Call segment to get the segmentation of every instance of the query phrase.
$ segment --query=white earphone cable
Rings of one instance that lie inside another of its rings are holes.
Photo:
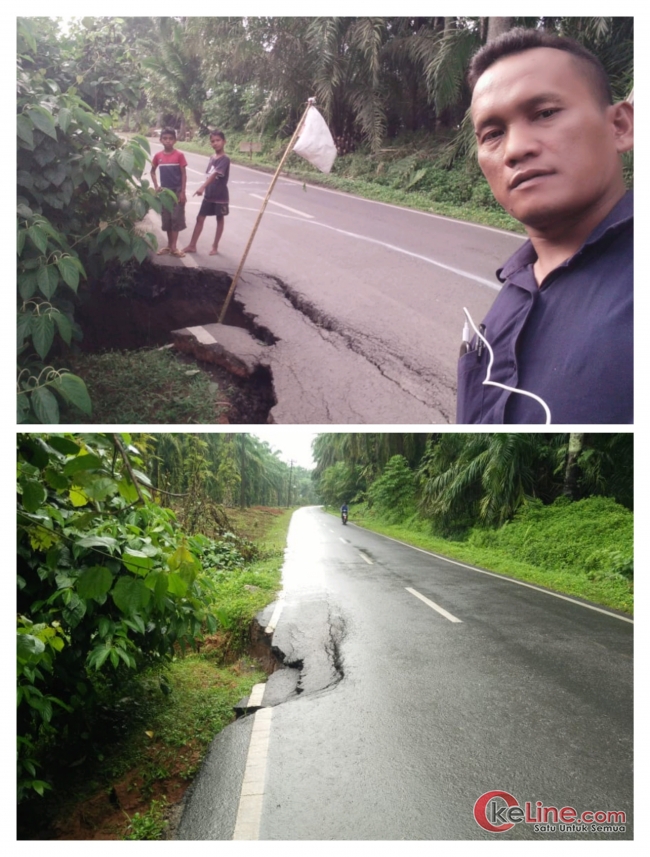
[[[487,348],[490,356],[485,379],[481,384],[498,387],[507,391],[516,393],[530,397],[537,401],[544,409],[546,416],[546,425],[552,424],[550,409],[544,400],[535,394],[525,390],[515,388],[496,382],[490,380],[491,371],[494,360],[494,355],[493,350],[486,338],[476,327],[467,308],[464,307],[463,310],[474,332]]]

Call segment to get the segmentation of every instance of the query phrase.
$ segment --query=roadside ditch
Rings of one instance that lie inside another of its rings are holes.
[[[83,339],[79,346],[82,353],[95,354],[110,351],[134,351],[144,348],[157,348],[171,344],[171,331],[217,322],[232,278],[224,272],[154,264],[146,259],[141,266],[125,267],[117,279],[110,274],[81,293],[76,317],[83,331]],[[270,411],[276,403],[271,372],[267,367],[259,367],[247,377],[236,375],[226,368],[196,360],[187,354],[177,353],[178,359],[207,373],[220,392],[216,396],[223,399],[225,389],[231,404],[226,421],[239,424],[265,424]],[[224,323],[245,330],[263,345],[271,345],[277,341],[273,334],[244,312],[240,304],[233,298]]]

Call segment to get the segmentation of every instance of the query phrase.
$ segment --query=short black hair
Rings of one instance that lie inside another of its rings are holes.
[[[209,132],[209,137],[211,138],[215,136],[219,137],[225,142],[226,142],[226,138],[224,132],[218,129],[214,129]]]
[[[529,29],[520,27],[511,29],[482,47],[471,59],[467,77],[472,93],[478,80],[487,69],[501,58],[539,47],[546,47],[564,51],[572,55],[588,77],[597,98],[604,106],[611,105],[613,101],[612,91],[607,73],[598,58],[578,42],[568,37],[564,37],[539,29]]]
[[[160,133],[160,137],[164,136],[164,135],[176,137],[176,133],[175,129],[171,128],[163,128]]]

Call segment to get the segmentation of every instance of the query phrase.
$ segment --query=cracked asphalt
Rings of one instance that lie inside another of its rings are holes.
[[[482,318],[494,299],[498,285],[494,271],[521,245],[521,236],[366,200],[281,178],[268,205],[236,291],[236,298],[248,315],[280,340],[267,349],[277,403],[270,416],[272,422],[290,424],[413,424],[452,423],[455,419],[456,366],[463,322],[463,306],[467,306],[475,319]],[[235,274],[270,181],[270,175],[233,164],[230,181],[231,206],[218,256],[208,256],[213,226],[209,218],[199,243],[199,253],[179,260],[155,260],[159,263],[209,268]],[[191,195],[201,181],[208,158],[188,153],[188,231],[192,228],[201,200]],[[157,216],[150,216],[148,226],[161,235]],[[181,233],[181,245],[190,232]]]
[[[257,837],[262,840],[485,840],[632,839],[632,624],[623,617],[599,611],[422,552],[354,526],[313,507],[297,511],[292,519],[283,574],[284,604],[272,641],[293,668],[273,673],[261,703],[273,708]],[[215,740],[206,763],[190,791],[178,835],[180,839],[232,839],[244,767],[244,746],[254,718],[250,715],[226,728]],[[615,810],[627,812],[625,833],[535,831],[532,824],[517,824],[501,834],[481,829],[472,815],[475,801],[490,790],[504,790],[523,802],[588,810]],[[275,676],[286,683],[273,689]]]

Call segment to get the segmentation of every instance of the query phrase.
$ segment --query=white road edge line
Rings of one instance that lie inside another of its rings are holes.
[[[258,710],[255,714],[244,775],[235,827],[232,840],[258,840],[259,836],[262,808],[264,795],[267,759],[273,709],[269,707]]]
[[[283,597],[281,594],[274,610],[268,625],[266,626],[265,631],[268,635],[269,634],[273,633],[278,623],[281,614],[283,609],[284,603]]]
[[[405,587],[407,591],[419,599],[453,623],[462,623],[462,621],[448,612],[438,605],[421,594],[411,587]]]
[[[458,566],[479,573],[494,577],[505,582],[523,586],[545,594],[609,616],[629,623],[634,625],[634,620],[628,617],[620,615],[599,607],[579,601],[544,588],[540,587],[502,575],[484,570],[458,561],[456,561],[430,551],[413,546],[394,538],[378,533],[374,533],[377,535],[417,551]],[[370,533],[375,531],[368,530]]]
[[[358,550],[359,555],[369,564],[372,565],[373,563],[373,561],[366,556],[363,552],[359,551]]]
[[[277,206],[293,213],[309,219],[314,219],[314,216],[299,210],[290,207],[280,203],[273,200],[269,200],[270,204]],[[263,201],[266,197],[253,193],[249,192],[249,196]]]

